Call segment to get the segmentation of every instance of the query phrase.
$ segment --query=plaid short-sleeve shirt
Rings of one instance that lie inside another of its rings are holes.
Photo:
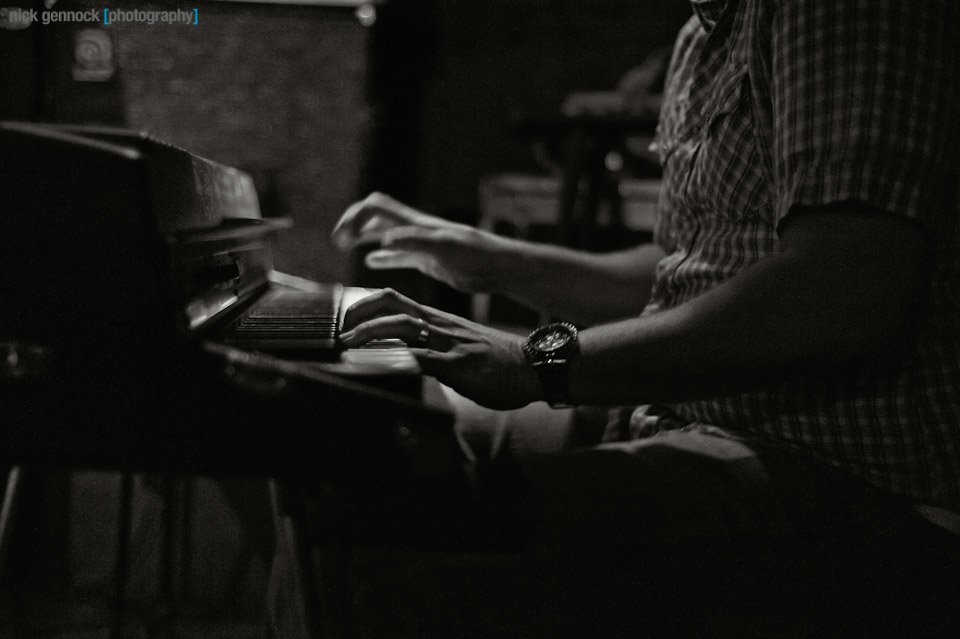
[[[755,433],[791,443],[885,488],[922,502],[960,509],[960,207],[960,2],[939,0],[692,0],[696,14],[680,32],[669,71],[656,145],[665,172],[655,239],[668,253],[658,266],[647,314],[680,305],[732,277],[750,265],[778,251],[778,224],[796,207],[855,200],[916,220],[928,235],[933,266],[912,336],[897,366],[797,380],[757,392],[674,405],[659,418],[662,425],[708,424]],[[636,435],[645,434],[658,420],[639,408],[630,421]]]

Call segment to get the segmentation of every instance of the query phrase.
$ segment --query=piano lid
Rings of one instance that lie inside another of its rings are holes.
[[[175,146],[155,139],[145,132],[106,127],[10,122],[0,123],[0,136],[4,145],[20,146],[20,153],[45,153],[49,162],[58,154],[66,162],[72,157],[83,157],[87,162],[99,155],[120,156],[144,167],[144,182],[156,231],[164,236],[219,227],[224,221],[261,220],[261,213],[252,178],[244,172],[198,156]]]
[[[88,337],[90,351],[103,350],[99,343],[106,341],[113,351],[133,352],[160,341],[159,335],[182,335],[183,309],[200,297],[206,310],[225,307],[224,298],[241,301],[265,285],[272,265],[271,238],[290,221],[261,217],[252,179],[243,172],[200,157],[134,130],[10,122],[0,123],[0,297],[13,312],[0,312],[0,335],[77,344],[79,335]]]

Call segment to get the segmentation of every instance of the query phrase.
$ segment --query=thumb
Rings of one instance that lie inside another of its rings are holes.
[[[378,249],[367,254],[364,260],[365,265],[371,269],[377,270],[411,268],[419,270],[423,272],[430,258],[425,254],[403,250]]]
[[[395,226],[421,223],[432,217],[413,209],[386,195],[374,192],[364,199],[350,205],[338,221],[331,233],[331,239],[336,246],[343,250],[351,248],[368,234]]]

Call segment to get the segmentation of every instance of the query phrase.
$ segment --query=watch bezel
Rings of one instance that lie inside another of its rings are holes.
[[[553,408],[567,408],[575,405],[569,401],[569,392],[567,380],[567,371],[571,357],[577,353],[579,348],[579,332],[575,325],[566,322],[555,322],[537,328],[529,334],[523,345],[523,350],[528,362],[537,373],[546,402]],[[562,331],[569,336],[567,342],[559,347],[548,351],[539,348],[534,344],[550,331]]]
[[[528,336],[524,343],[524,350],[531,364],[535,365],[548,360],[557,360],[566,358],[575,347],[578,337],[578,329],[573,324],[566,322],[556,322],[535,328]],[[535,345],[546,333],[563,330],[569,337],[566,343],[555,349],[549,350],[540,349]]]

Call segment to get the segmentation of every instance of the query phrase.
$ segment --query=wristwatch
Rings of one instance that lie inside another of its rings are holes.
[[[522,347],[528,362],[538,374],[547,403],[554,408],[564,408],[573,406],[569,396],[567,373],[571,359],[579,352],[578,339],[578,329],[572,324],[565,322],[558,322],[536,328],[528,337]]]

